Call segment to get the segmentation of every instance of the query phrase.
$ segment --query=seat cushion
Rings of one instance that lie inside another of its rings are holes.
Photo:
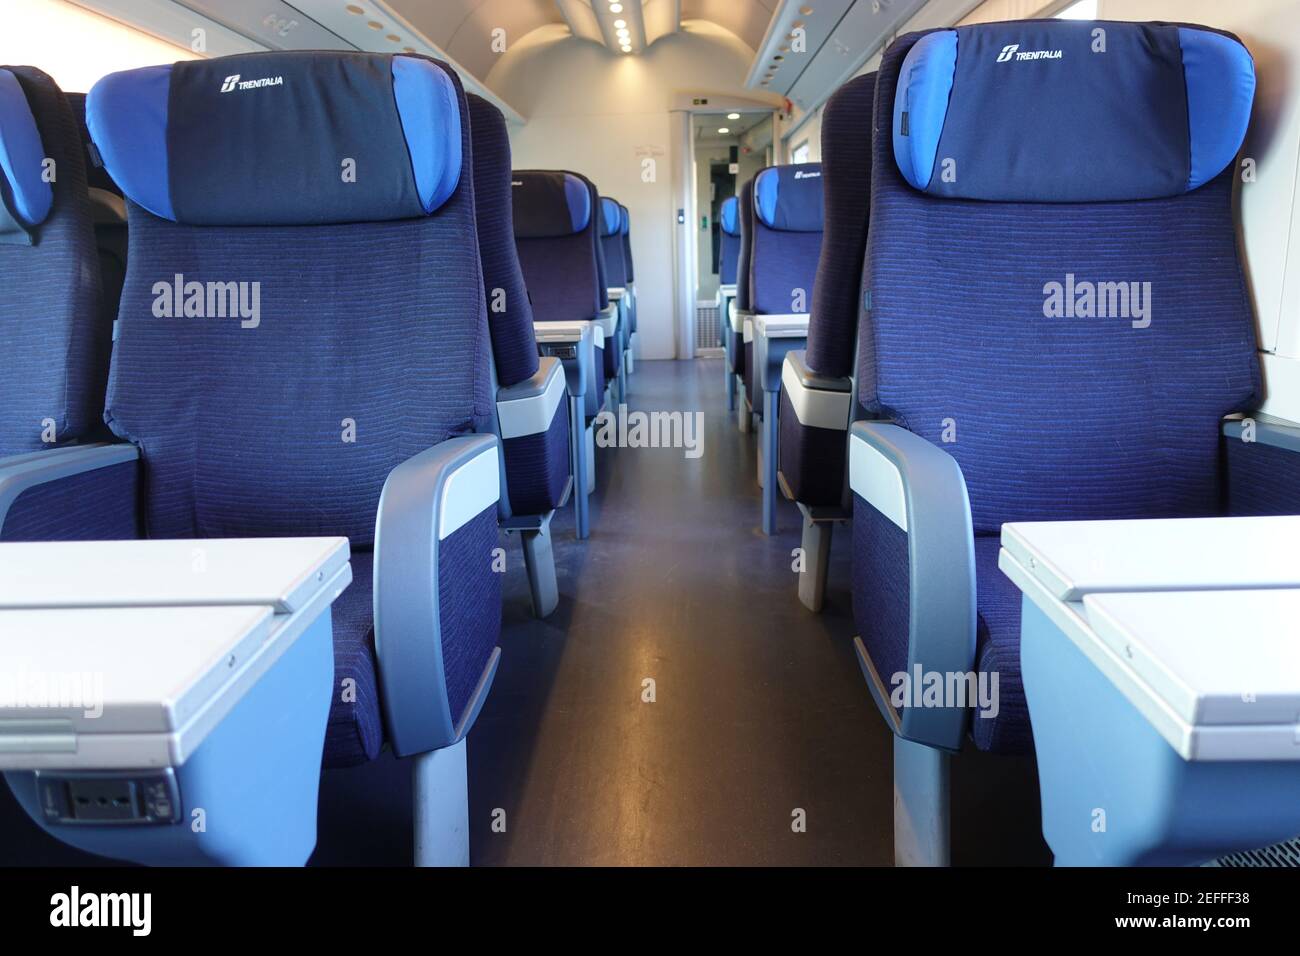
[[[324,763],[326,767],[352,766],[367,762],[379,754],[384,738],[375,655],[372,600],[373,554],[367,551],[354,551],[352,557],[353,582],[333,604],[334,684],[326,733]]]
[[[1021,679],[1020,652],[1021,590],[997,567],[1001,535],[980,535],[975,538],[975,556],[978,614],[977,627],[976,668],[978,675],[998,675],[996,716],[984,718],[976,710],[972,719],[972,738],[981,750],[1003,753],[1030,753],[1033,747],[1029,715]]]

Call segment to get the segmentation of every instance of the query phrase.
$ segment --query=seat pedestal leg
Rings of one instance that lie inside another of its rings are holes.
[[[762,470],[761,481],[763,492],[763,511],[762,522],[764,534],[775,535],[777,528],[777,504],[778,482],[776,477],[779,465],[779,425],[778,421],[779,407],[779,393],[764,391],[763,396],[764,413],[763,422],[763,437],[760,460]]]
[[[751,429],[751,414],[748,403],[744,398],[743,379],[736,376],[735,387],[740,394],[736,402],[737,421],[738,430],[742,433],[749,433]]]
[[[798,579],[798,595],[802,604],[814,613],[820,613],[823,607],[833,526],[830,522],[815,522],[805,515],[803,526],[801,546],[803,552],[804,568]]]
[[[894,830],[895,864],[899,866],[949,866],[951,857],[950,836],[950,799],[951,791],[949,755],[943,751],[896,736],[894,740]]]
[[[521,538],[534,615],[544,619],[554,611],[558,603],[558,587],[550,529],[549,519],[541,529],[521,532]]]
[[[415,866],[469,866],[469,836],[466,741],[463,737],[459,742],[449,747],[420,754],[414,758],[414,794]]]
[[[734,374],[727,367],[724,359],[724,385],[727,397],[727,407],[729,412],[734,412],[736,407],[735,384]]]
[[[588,493],[586,453],[587,449],[584,407],[585,399],[580,396],[570,398],[570,417],[571,453],[576,536],[581,541],[589,536]]]

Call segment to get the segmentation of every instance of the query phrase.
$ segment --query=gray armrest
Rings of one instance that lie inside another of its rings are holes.
[[[619,312],[617,304],[611,304],[594,316],[593,320],[599,329],[603,332],[605,340],[613,340],[617,328]]]
[[[389,474],[380,497],[374,545],[374,633],[386,722],[394,751],[401,756],[439,749],[460,741],[472,724],[490,686],[499,655],[495,650],[463,715],[451,714],[442,649],[438,550],[441,542],[486,508],[494,508],[500,496],[499,444],[495,435],[474,435],[450,439],[405,461]],[[490,554],[483,554],[483,572],[490,573]]]
[[[801,425],[841,431],[847,430],[852,406],[851,378],[822,376],[809,369],[806,363],[806,350],[798,349],[786,353],[782,370],[782,387]]]
[[[595,359],[594,346],[597,329],[591,321],[582,320],[569,322],[559,321],[534,322],[534,329],[540,353],[561,359],[566,371],[566,385],[569,395],[576,397],[586,396],[588,390],[588,383],[593,381],[593,368]]]
[[[1258,421],[1251,419],[1248,432],[1246,419],[1236,419],[1223,422],[1222,430],[1224,437],[1249,442],[1251,441],[1288,451],[1300,453],[1300,427],[1283,425],[1275,423]]]
[[[753,373],[757,376],[759,388],[765,392],[776,392],[780,391],[785,354],[806,344],[809,315],[805,314],[779,315],[758,314],[753,316],[753,330],[754,366]]]
[[[529,379],[498,390],[497,407],[502,439],[506,440],[546,432],[550,427],[558,410],[563,403],[566,391],[565,375],[561,361],[554,356],[540,356],[538,371]]]
[[[965,482],[956,460],[934,444],[896,425],[863,421],[851,425],[849,449],[851,490],[907,534],[909,558],[909,626],[908,673],[914,673],[916,667],[946,675],[968,673],[974,665],[976,634],[976,591],[972,521]],[[903,738],[950,750],[960,749],[968,715],[966,707],[905,707],[901,721],[889,701],[888,675],[878,674],[860,638],[856,642],[860,660],[881,711]]]
[[[2,530],[11,507],[22,493],[38,486],[92,471],[139,460],[139,452],[135,445],[96,443],[79,446],[68,446],[11,457],[0,461],[0,530]]]

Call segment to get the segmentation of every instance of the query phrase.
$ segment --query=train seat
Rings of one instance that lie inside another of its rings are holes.
[[[567,171],[515,170],[512,179],[513,222],[518,256],[531,303],[540,346],[544,354],[553,354],[563,359],[570,382],[584,382],[583,427],[571,438],[581,464],[576,473],[587,477],[577,481],[580,499],[594,490],[594,421],[606,402],[607,381],[605,353],[617,322],[617,309],[608,304],[597,233],[600,202],[594,187],[585,177]],[[579,538],[585,538],[588,532],[584,509],[578,527]]]
[[[497,432],[502,441],[505,481],[501,498],[502,526],[522,539],[534,613],[547,617],[557,606],[559,596],[549,527],[555,510],[566,502],[572,486],[573,463],[569,444],[571,405],[566,400],[566,378],[560,358],[539,355],[532,311],[517,254],[512,221],[510,148],[504,116],[493,104],[471,93],[468,98],[472,131],[475,199],[486,308],[492,340],[497,404]]]
[[[809,315],[821,252],[824,219],[823,178],[821,163],[769,167],[755,176],[752,220],[753,238],[750,253],[750,298],[752,334],[751,353],[746,357],[750,405],[763,423],[759,444],[759,480],[762,487],[762,527],[765,534],[775,534],[778,493],[779,429],[778,415],[782,370],[785,354],[806,344]]]
[[[346,536],[352,545],[354,580],[333,608],[333,686],[320,740],[326,767],[363,765],[385,748],[416,761],[417,861],[466,863],[464,742],[496,673],[501,610],[501,577],[491,569],[497,538],[499,442],[492,433],[489,351],[470,169],[470,124],[463,92],[454,71],[427,57],[278,51],[112,73],[88,94],[88,126],[108,170],[127,197],[132,246],[113,350],[105,419],[131,451],[141,486],[138,518],[147,538]],[[87,457],[73,480],[90,484],[118,462],[110,445],[99,458]],[[230,93],[231,76],[279,77],[276,84]],[[452,816],[419,811],[449,799]]]
[[[635,281],[630,234],[630,212],[626,206],[621,206],[622,218],[621,233],[623,246],[625,273],[624,283],[630,303],[628,311],[629,325],[627,360],[629,375],[634,369],[634,360],[639,351],[639,341],[637,329],[637,305]]]
[[[618,382],[618,396],[621,401],[626,400],[627,374],[626,352],[629,346],[630,328],[630,298],[627,291],[625,253],[622,237],[623,207],[614,199],[602,195],[600,202],[601,213],[599,227],[601,252],[605,265],[608,301],[616,307],[618,314],[614,347],[606,350],[606,372],[610,379]]]
[[[799,597],[810,610],[819,611],[823,603],[831,535],[835,523],[848,517],[847,430],[852,417],[854,362],[859,316],[864,306],[862,275],[870,211],[872,120],[875,73],[853,79],[838,90],[825,106],[822,128],[822,162],[825,204],[825,231],[813,294],[806,349],[795,349],[785,356],[780,400],[778,482],[782,492],[797,503],[803,516],[803,565],[799,580]]]
[[[717,300],[719,311],[719,344],[725,351],[731,347],[730,314],[734,307],[741,234],[739,220],[739,199],[735,196],[727,198],[721,205],[719,215],[719,288]],[[730,362],[723,362],[729,411],[734,411],[735,395],[731,388]]]
[[[0,67],[0,541],[58,540],[86,533],[85,518],[65,522],[65,505],[80,492],[71,483],[52,486],[50,480],[75,470],[75,462],[112,437],[102,419],[117,295],[101,273],[83,146],[74,106],[47,74],[29,66]],[[100,537],[133,537],[137,531],[130,513],[108,507],[94,515],[91,530]],[[128,468],[112,472],[126,492],[134,488],[134,473]]]
[[[1020,596],[997,571],[997,537],[1004,522],[1207,516],[1222,513],[1226,478],[1220,461],[1223,417],[1256,407],[1262,392],[1256,333],[1240,261],[1233,207],[1234,163],[1249,121],[1255,74],[1249,55],[1235,38],[1207,29],[1160,24],[1027,21],[908,34],[889,46],[878,74],[870,230],[863,286],[872,296],[859,328],[858,398],[867,417],[851,427],[849,455],[853,505],[853,587],[860,665],[895,739],[895,791],[917,797],[898,808],[895,831],[900,859],[945,858],[945,837],[900,821],[930,815],[948,799],[941,754],[959,749],[968,733],[979,751],[1031,752],[1034,738],[1020,680]],[[977,712],[955,700],[931,706],[904,692],[909,674],[965,675],[998,688],[1000,706]],[[1004,54],[1013,51],[1064,51],[1063,57],[1014,60]],[[1133,441],[1118,439],[1117,423],[1139,421]]]

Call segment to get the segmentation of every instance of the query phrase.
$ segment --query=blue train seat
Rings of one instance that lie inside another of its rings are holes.
[[[736,293],[736,281],[740,244],[739,197],[732,196],[723,201],[719,213],[719,289],[717,299],[719,310],[719,346],[726,349],[728,340],[729,314],[734,305]],[[734,410],[734,394],[728,391],[729,410]]]
[[[862,287],[872,297],[859,329],[858,397],[869,420],[852,425],[849,452],[853,507],[853,591],[860,663],[883,715],[895,734],[896,850],[901,861],[946,861],[947,753],[958,750],[968,734],[982,752],[1029,753],[1034,739],[1020,676],[1021,594],[998,570],[999,530],[1008,521],[1194,517],[1222,513],[1225,485],[1219,439],[1225,415],[1255,407],[1262,393],[1256,334],[1238,252],[1233,207],[1234,160],[1248,123],[1255,78],[1251,58],[1235,38],[1203,28],[1162,24],[1025,21],[908,34],[889,46],[877,77],[870,228]],[[998,707],[977,712],[956,699],[930,705],[907,693],[908,674],[998,680]],[[1020,50],[1064,51],[1062,58],[1007,59],[1015,43]],[[1120,440],[1117,423],[1140,421],[1138,438]]]
[[[49,480],[71,473],[88,450],[113,439],[102,419],[117,298],[111,269],[102,269],[96,242],[94,209],[88,190],[84,143],[79,132],[76,108],[47,74],[28,66],[0,67],[0,541],[53,540],[85,533],[83,524],[63,520],[72,499],[83,491],[68,483],[50,487]],[[137,532],[132,514],[108,506],[93,516],[93,533],[107,537],[133,537]],[[134,487],[134,476],[118,471],[125,492]]]
[[[608,301],[616,307],[618,315],[614,347],[606,350],[607,373],[618,382],[618,394],[620,401],[626,400],[627,370],[626,353],[629,347],[630,329],[630,297],[627,292],[625,253],[622,235],[624,208],[613,198],[601,196],[600,245],[605,267]]]
[[[729,407],[734,404],[738,429],[746,433],[751,430],[752,410],[749,398],[747,369],[752,365],[752,318],[750,276],[750,268],[753,234],[752,218],[754,181],[752,177],[741,186],[738,196],[738,215],[740,238],[737,262],[735,307],[729,310],[726,355],[728,368],[731,373],[731,380],[728,385]],[[739,395],[739,401],[733,401],[732,395]]]
[[[634,361],[639,349],[639,342],[637,328],[637,301],[630,235],[630,212],[626,206],[621,206],[622,219],[621,233],[623,248],[624,278],[624,287],[626,291],[628,323],[626,362],[629,376],[634,370]]]
[[[560,358],[539,355],[532,311],[516,251],[512,216],[510,148],[504,115],[482,97],[468,95],[472,131],[475,199],[486,307],[492,339],[496,393],[496,431],[502,441],[505,481],[501,501],[503,527],[521,537],[535,615],[547,617],[557,606],[558,591],[549,527],[554,511],[565,503],[572,487],[573,463],[569,444],[571,408],[566,399],[566,378]]]
[[[749,281],[752,339],[745,362],[750,405],[763,423],[759,445],[759,481],[762,488],[762,527],[765,534],[775,534],[778,490],[779,430],[778,414],[782,369],[785,354],[805,344],[822,243],[824,215],[823,176],[820,162],[767,168],[754,179]]]
[[[822,161],[826,217],[824,235],[808,326],[807,349],[795,349],[785,356],[780,397],[778,483],[783,493],[797,504],[803,516],[802,544],[804,564],[799,576],[799,598],[811,611],[821,611],[833,524],[848,517],[847,432],[852,417],[854,362],[859,316],[863,308],[862,275],[870,212],[871,154],[875,73],[853,79],[838,90],[827,103],[822,118]]]
[[[513,221],[518,257],[531,302],[541,351],[563,358],[569,380],[584,382],[582,425],[571,437],[580,466],[576,469],[580,514],[578,537],[587,537],[585,499],[594,486],[594,421],[605,403],[607,384],[605,350],[614,343],[605,340],[616,322],[616,309],[609,306],[601,262],[598,233],[599,198],[593,185],[581,175],[565,171],[515,170],[512,179]]]
[[[386,748],[415,762],[416,861],[464,864],[468,859],[465,741],[497,671],[501,576],[493,571],[500,469],[473,193],[469,114],[460,81],[448,66],[420,56],[322,52],[274,52],[180,63],[108,75],[88,94],[87,121],[100,156],[127,198],[131,248],[111,364],[105,419],[125,445],[98,449],[70,479],[99,493],[113,468],[127,468],[141,487],[118,490],[115,507],[134,512],[149,538],[348,537],[353,581],[332,608],[333,675],[327,719],[316,738],[326,767],[364,765]],[[74,827],[58,830],[59,838],[94,851],[96,840]],[[232,76],[273,78],[276,82],[239,88]],[[291,809],[314,825],[314,804]],[[196,845],[193,861],[215,861]]]

